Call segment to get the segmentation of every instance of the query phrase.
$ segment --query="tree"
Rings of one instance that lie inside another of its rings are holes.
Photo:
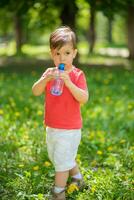
[[[25,18],[28,11],[31,6],[33,6],[34,2],[34,0],[22,0],[17,2],[13,0],[1,0],[0,3],[0,7],[5,8],[7,12],[12,13],[14,24],[15,35],[16,45],[16,54],[21,53],[21,49],[23,41],[23,19]]]
[[[90,45],[89,49],[89,53],[93,53],[94,48],[96,39],[96,34],[95,25],[96,11],[97,9],[96,4],[96,0],[92,1],[93,0],[86,0],[86,2],[90,5],[90,9],[89,11],[90,13],[89,26],[87,37],[88,40]]]
[[[127,13],[128,11],[127,23],[128,37],[128,43],[129,53],[129,57],[130,59],[134,59],[134,5],[130,5],[129,4],[128,9]]]
[[[104,14],[105,15],[108,17],[113,17],[115,13],[117,13],[124,16],[126,19],[126,24],[128,35],[127,34],[128,41],[129,57],[130,59],[134,59],[134,42],[133,38],[134,34],[134,0],[127,0],[123,1],[119,0],[98,0],[98,4],[100,5],[100,8]]]
[[[113,39],[112,38],[112,25],[113,19],[109,17],[108,20],[108,42],[111,43],[112,43]]]
[[[71,27],[73,29],[75,29],[76,20],[76,16],[78,9],[76,5],[75,0],[71,0],[73,1],[64,1],[63,5],[62,3],[61,6],[60,18],[61,20],[63,25],[67,25]]]
[[[95,2],[94,0],[91,4],[90,2],[90,18],[89,33],[89,40],[90,44],[89,53],[93,53],[93,51],[96,39],[96,35],[95,24],[96,13]]]
[[[67,25],[71,27],[73,29],[75,29],[75,25],[76,17],[78,10],[77,3],[76,5],[76,0],[67,1],[59,0],[49,0],[58,11],[59,13],[59,17],[61,21],[61,25]]]

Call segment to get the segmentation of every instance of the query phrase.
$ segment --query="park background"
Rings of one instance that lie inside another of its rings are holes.
[[[75,62],[76,66],[82,69],[86,74],[90,97],[89,101],[81,107],[83,119],[82,139],[77,158],[79,164],[88,188],[82,192],[78,191],[73,187],[68,189],[67,194],[67,199],[90,200],[134,200],[134,172],[133,168],[134,162],[134,57],[134,0],[73,0],[69,1],[55,0],[1,0],[0,3],[0,199],[5,200],[41,200],[48,199],[50,194],[50,190],[53,184],[54,173],[54,169],[48,158],[46,150],[45,135],[45,130],[43,126],[43,108],[44,96],[34,97],[31,90],[33,83],[39,78],[46,68],[53,66],[49,52],[49,34],[56,28],[62,25],[68,25],[76,32],[77,36],[78,44],[77,48],[79,53]]]

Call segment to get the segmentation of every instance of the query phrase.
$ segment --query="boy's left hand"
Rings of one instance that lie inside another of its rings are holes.
[[[65,85],[68,86],[70,83],[71,82],[68,72],[64,71],[65,72],[60,73],[60,77],[64,80]]]

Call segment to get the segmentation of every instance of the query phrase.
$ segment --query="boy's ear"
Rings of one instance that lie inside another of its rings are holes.
[[[50,57],[52,58],[53,57],[52,52],[52,50],[50,50]]]
[[[73,58],[75,58],[77,54],[77,49],[74,50],[74,54]]]

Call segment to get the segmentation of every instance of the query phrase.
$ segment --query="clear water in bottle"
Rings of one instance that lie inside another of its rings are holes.
[[[52,85],[51,92],[52,95],[59,96],[61,95],[63,91],[64,81],[58,76],[57,76]],[[61,63],[60,63],[58,67],[58,73],[62,73],[64,70],[65,64]]]

